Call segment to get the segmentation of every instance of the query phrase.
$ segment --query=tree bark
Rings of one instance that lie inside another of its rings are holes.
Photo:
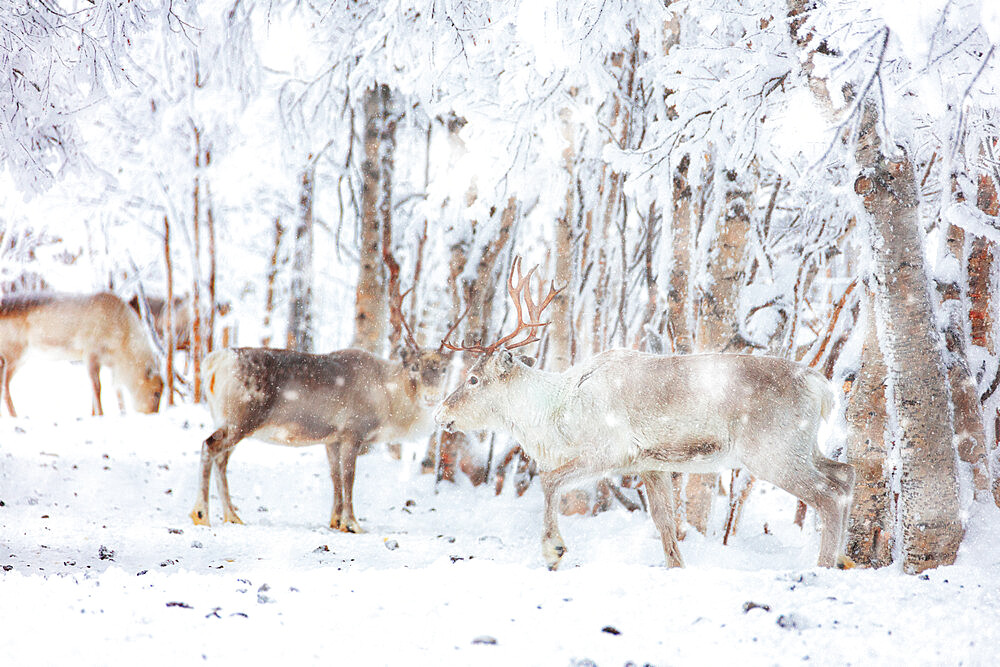
[[[176,345],[174,325],[174,309],[173,296],[174,292],[173,273],[173,267],[171,253],[171,237],[169,219],[165,214],[164,219],[164,252],[166,283],[166,299],[164,305],[164,331],[166,335],[166,383],[167,405],[174,406],[174,372],[173,359]]]
[[[695,342],[696,349],[703,352],[725,352],[740,351],[742,347],[737,316],[737,302],[744,282],[746,265],[746,248],[750,228],[749,193],[741,190],[735,172],[730,171],[725,174],[725,188],[725,209],[717,226],[707,269],[710,279],[709,288],[698,293],[696,304],[698,315]],[[715,498],[718,494],[719,477],[717,473],[689,474],[685,489],[686,520],[704,535],[708,533],[708,523]]]
[[[667,295],[669,331],[673,352],[677,354],[690,354],[693,349],[692,318],[690,295],[692,222],[691,215],[691,200],[692,192],[688,176],[690,165],[690,154],[682,156],[674,172],[673,185],[673,196],[671,232],[672,236],[672,256],[669,283],[669,290]]]
[[[287,333],[286,342],[288,349],[303,352],[313,352],[312,311],[313,271],[313,226],[314,172],[313,155],[308,155],[307,163],[301,174],[300,187],[299,214],[294,230]]]
[[[968,260],[969,294],[970,305],[969,314],[972,344],[985,348],[991,355],[995,353],[995,343],[992,300],[995,292],[994,257],[991,243],[984,237],[975,236],[972,241]],[[977,185],[977,208],[987,215],[997,217],[1000,213],[1000,203],[992,178],[987,174],[979,174]]]
[[[504,284],[504,276],[497,269],[496,265],[502,251],[508,245],[518,213],[518,202],[511,196],[501,214],[500,223],[496,236],[484,247],[483,252],[477,262],[475,278],[460,281],[459,277],[464,272],[468,257],[468,247],[464,244],[459,244],[452,248],[450,280],[453,284],[454,303],[453,318],[461,316],[463,303],[467,309],[465,319],[465,340],[484,340],[490,335],[492,306],[499,286]],[[469,436],[463,433],[441,433],[436,459],[437,480],[454,481],[457,466],[475,485],[486,483],[489,474],[488,463],[469,446]],[[476,360],[472,355],[463,355],[463,376]],[[425,462],[425,470],[433,459],[429,456]]]
[[[963,317],[962,290],[957,281],[938,285],[941,296],[941,307],[947,317],[944,333],[947,352],[946,358],[947,372],[952,401],[957,453],[960,459],[971,466],[973,485],[977,495],[991,490],[991,480],[987,457],[985,424],[977,386],[971,373],[968,361]],[[965,255],[965,232],[960,228],[950,224],[947,234],[947,249],[958,266],[962,266]]]
[[[884,465],[887,448],[886,437],[887,431],[885,385],[887,371],[879,345],[871,302],[873,297],[870,292],[863,295],[865,336],[858,373],[851,387],[846,411],[847,431],[847,459],[854,467],[856,475],[848,531],[846,553],[858,566],[881,567],[891,563],[892,532],[891,501],[888,475]]]
[[[266,278],[265,311],[263,323],[264,335],[261,340],[261,345],[266,347],[270,345],[272,335],[271,328],[275,302],[275,288],[277,277],[281,241],[284,231],[280,218],[274,218],[274,240]]]
[[[197,126],[192,124],[195,142],[193,198],[193,232],[192,236],[193,248],[192,271],[192,309],[190,357],[192,362],[193,384],[193,403],[199,403],[202,399],[202,388],[201,363],[203,351],[201,299],[200,295],[201,287],[201,225],[200,221],[201,211],[200,201],[201,193],[201,167],[202,163],[201,132]]]
[[[364,101],[365,123],[364,143],[365,147],[365,159],[362,166],[363,180],[359,279],[356,294],[355,334],[353,346],[378,354],[382,353],[387,311],[381,252],[381,220],[391,214],[391,170],[396,120],[393,114],[391,93],[386,85],[379,85],[366,91]]]
[[[572,280],[574,263],[573,242],[573,232],[575,216],[575,175],[574,171],[575,153],[574,134],[568,110],[564,108],[562,119],[563,136],[566,143],[563,154],[567,182],[562,215],[555,220],[555,283],[557,287],[567,288]],[[547,370],[560,372],[570,367],[574,361],[573,346],[572,289],[564,289],[554,297],[551,305],[550,326],[546,327],[545,334],[548,339],[548,348],[546,362]]]
[[[882,352],[886,362],[889,392],[896,419],[895,439],[898,443],[900,492],[898,504],[899,537],[905,571],[912,573],[954,562],[963,534],[959,505],[953,422],[940,340],[931,306],[923,257],[923,241],[919,226],[916,184],[911,162],[905,155],[894,160],[883,155],[877,133],[877,113],[870,104],[864,111],[855,157],[861,170],[854,187],[862,197],[866,211],[873,259],[874,302]]]

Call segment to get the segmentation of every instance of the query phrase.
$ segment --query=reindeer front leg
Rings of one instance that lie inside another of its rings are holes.
[[[565,544],[558,528],[557,509],[557,500],[556,493],[560,484],[554,476],[556,471],[539,473],[541,480],[544,497],[544,511],[542,545],[543,557],[549,570],[556,570],[566,550]]]
[[[582,457],[577,457],[552,470],[540,473],[544,497],[544,519],[542,543],[543,556],[549,570],[556,570],[567,549],[559,531],[557,519],[558,491],[567,484],[584,480],[590,477],[603,475],[616,467],[608,462]]]

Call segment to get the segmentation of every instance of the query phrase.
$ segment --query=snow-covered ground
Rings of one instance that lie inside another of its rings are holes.
[[[380,448],[360,459],[354,506],[368,533],[348,536],[328,529],[331,490],[323,448],[290,449],[249,441],[240,444],[229,467],[232,493],[246,525],[223,525],[213,487],[211,527],[195,527],[187,516],[194,502],[200,444],[209,431],[207,410],[183,405],[157,415],[92,418],[80,367],[41,366],[49,386],[17,377],[14,389],[23,418],[0,418],[0,660],[4,665],[153,664],[577,665],[670,664],[995,664],[1000,635],[1000,514],[993,505],[974,503],[958,564],[915,577],[895,569],[831,571],[814,568],[819,539],[811,513],[804,532],[792,525],[795,502],[790,496],[760,483],[737,536],[724,548],[719,537],[691,533],[681,546],[687,569],[664,570],[659,540],[647,515],[618,508],[594,518],[562,517],[562,531],[570,549],[559,572],[546,571],[540,552],[541,493],[536,483],[522,498],[473,488],[467,482],[434,484],[433,476],[419,475],[416,443],[400,463]]]

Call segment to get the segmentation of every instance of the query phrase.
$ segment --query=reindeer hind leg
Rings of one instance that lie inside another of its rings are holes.
[[[818,564],[823,567],[833,567],[837,564],[839,552],[842,548],[846,515],[845,507],[849,507],[849,494],[844,494],[845,486],[842,472],[838,470],[837,474],[824,473],[823,468],[827,465],[808,459],[804,464],[798,461],[785,467],[771,465],[764,467],[746,465],[752,474],[785,490],[816,510],[819,515],[822,527]]]
[[[666,567],[683,567],[684,565],[676,537],[676,528],[674,518],[672,478],[672,473],[668,472],[647,471],[641,474],[649,501],[649,511],[654,523],[660,534],[664,550]]]
[[[835,553],[835,566],[841,569],[846,569],[854,567],[855,563],[845,554],[846,531],[848,526],[855,478],[855,472],[853,466],[818,455],[815,462],[818,469],[835,490],[835,497],[836,507],[839,511],[839,525],[835,528],[836,532],[830,538],[836,538]]]
[[[99,416],[103,416],[103,411],[101,401],[100,362],[96,355],[90,355],[88,358],[88,371],[92,386],[93,392],[92,415]]]
[[[214,463],[216,478],[217,489],[223,506],[224,518],[224,522],[231,523],[241,524],[243,523],[237,514],[231,500],[228,485],[227,469],[229,460],[235,446],[236,442],[234,442],[227,447],[223,448],[215,458]]]
[[[355,477],[357,456],[364,442],[361,438],[350,437],[341,445],[340,458],[340,473],[342,501],[342,511],[340,515],[339,526],[340,531],[359,534],[365,532],[355,517],[353,506],[353,488]]]
[[[333,490],[333,497],[330,524],[329,522],[330,529],[341,530],[341,518],[343,511],[343,496],[341,488],[341,443],[336,440],[325,443]]]
[[[6,357],[0,357],[0,375],[3,375],[0,379],[0,390],[3,394],[4,401],[11,417],[16,417],[17,415],[11,399],[10,388],[10,381],[14,371],[13,367]]]

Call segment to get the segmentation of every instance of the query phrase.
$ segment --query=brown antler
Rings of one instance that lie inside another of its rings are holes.
[[[537,305],[531,297],[530,282],[532,276],[538,267],[532,267],[525,276],[521,273],[521,257],[514,257],[508,281],[508,292],[514,303],[517,315],[517,324],[514,330],[488,346],[478,343],[470,346],[464,345],[456,346],[448,342],[448,338],[458,325],[458,321],[452,326],[441,345],[455,351],[465,351],[488,355],[493,353],[502,346],[508,349],[514,349],[539,340],[538,330],[550,323],[540,321],[541,314],[560,290],[556,290],[550,283],[548,294]],[[519,341],[512,342],[518,335],[527,330],[528,336]],[[524,310],[522,306],[522,297],[529,317],[528,321],[524,321]],[[518,278],[515,284],[515,272]]]

